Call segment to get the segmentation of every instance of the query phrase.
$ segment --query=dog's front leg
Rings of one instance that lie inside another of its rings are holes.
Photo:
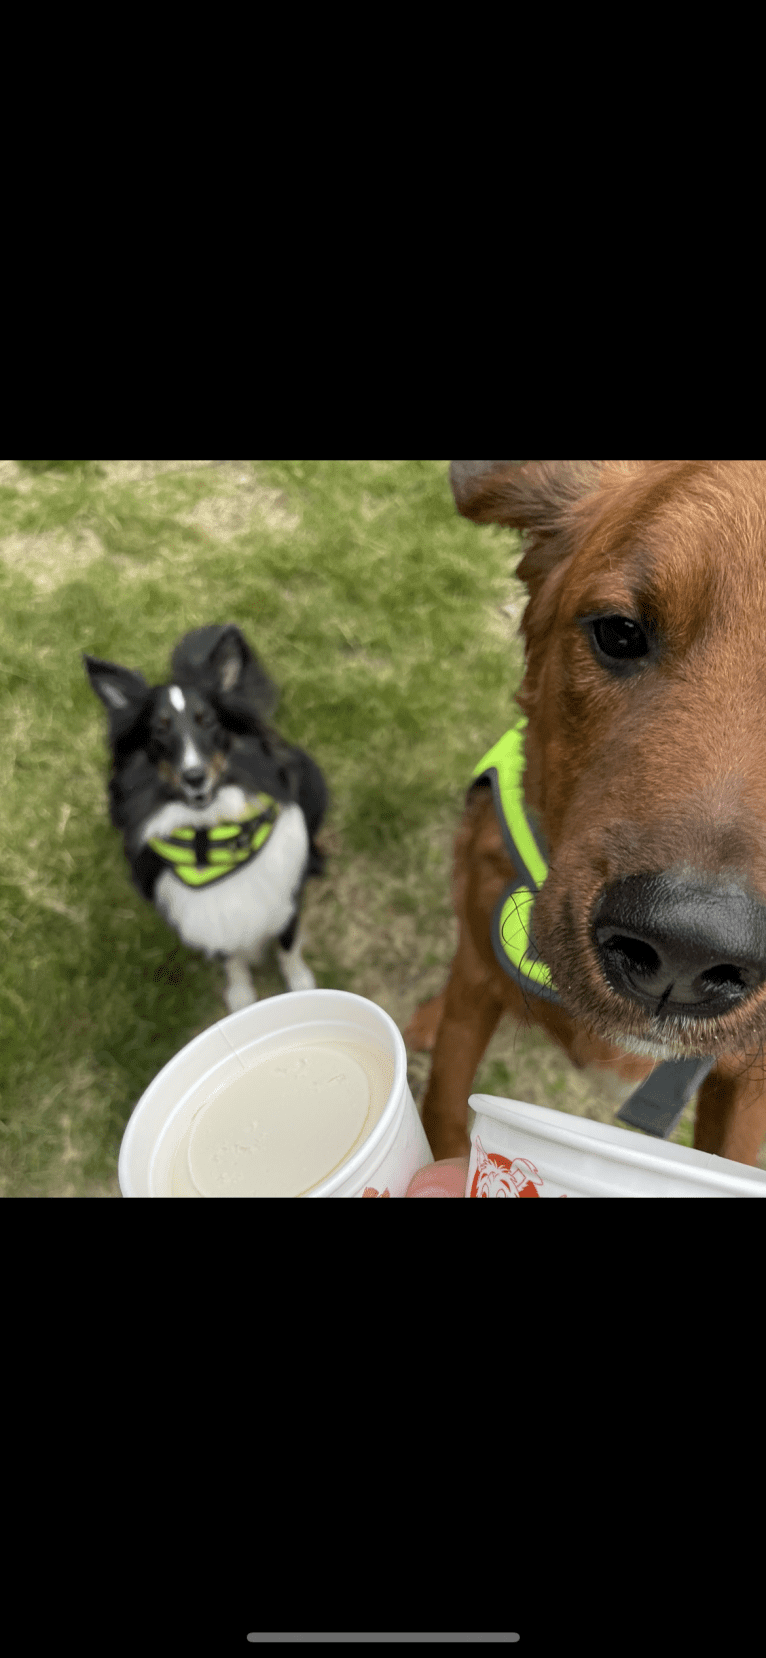
[[[443,1017],[446,994],[446,986],[439,993],[417,1007],[403,1034],[406,1046],[415,1052],[434,1051],[439,1026]]]
[[[694,1148],[753,1166],[766,1134],[766,1090],[763,1055],[759,1055],[749,1072],[744,1061],[720,1061],[709,1074],[700,1088],[695,1119]]]
[[[231,955],[225,959],[227,982],[224,992],[224,999],[229,1012],[234,1013],[258,1000],[246,960],[243,955]]]
[[[470,939],[463,930],[445,992],[443,1013],[436,1036],[431,1072],[423,1106],[423,1125],[435,1159],[465,1155],[471,1150],[467,1127],[468,1097],[478,1065],[503,1011],[503,1005],[493,987],[492,978],[478,956]]]
[[[284,949],[278,942],[276,952],[279,966],[289,991],[312,989],[316,987],[316,981],[312,972],[303,959],[302,954],[302,939],[297,933],[295,938],[289,949]]]
[[[278,939],[276,945],[277,960],[288,990],[293,991],[312,989],[316,987],[316,980],[311,970],[304,961],[302,955],[302,940],[299,911],[296,911],[291,920]]]

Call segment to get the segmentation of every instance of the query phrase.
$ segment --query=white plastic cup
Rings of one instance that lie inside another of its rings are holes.
[[[470,1096],[469,1105],[476,1111],[465,1196],[469,1197],[766,1197],[766,1172],[690,1148],[630,1132],[619,1127],[514,1100],[479,1094]]]
[[[383,1009],[359,995],[327,988],[279,994],[228,1016],[196,1037],[163,1068],[138,1101],[125,1129],[118,1162],[119,1185],[123,1197],[171,1197],[171,1177],[177,1153],[194,1116],[207,1099],[271,1051],[282,1046],[335,1040],[372,1047],[393,1065],[393,1078],[387,1103],[369,1135],[345,1162],[306,1194],[311,1197],[404,1196],[415,1172],[433,1159],[407,1080],[405,1043],[393,1021]]]

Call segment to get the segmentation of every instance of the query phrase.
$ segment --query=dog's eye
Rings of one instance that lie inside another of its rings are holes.
[[[615,615],[594,619],[590,625],[593,638],[601,655],[614,662],[626,662],[645,656],[649,650],[649,643],[645,633],[639,624],[627,618]]]
[[[209,711],[198,711],[195,716],[196,723],[206,727],[211,726],[214,722],[214,717]]]

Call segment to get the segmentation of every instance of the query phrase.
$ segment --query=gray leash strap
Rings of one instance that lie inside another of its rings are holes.
[[[654,1137],[668,1138],[678,1123],[688,1102],[700,1086],[715,1063],[714,1057],[669,1060],[660,1064],[628,1098],[616,1112],[615,1120],[627,1123]]]

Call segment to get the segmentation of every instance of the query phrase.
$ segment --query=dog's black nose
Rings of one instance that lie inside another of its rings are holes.
[[[766,980],[766,909],[733,882],[723,884],[700,876],[697,882],[670,874],[625,877],[606,887],[593,915],[593,936],[601,966],[609,985],[651,1012],[669,1015],[685,1012],[698,1017],[715,1017],[736,1006]]]
[[[206,781],[206,773],[203,767],[196,767],[185,770],[182,774],[182,781],[189,787],[193,789],[201,789],[204,785]]]

